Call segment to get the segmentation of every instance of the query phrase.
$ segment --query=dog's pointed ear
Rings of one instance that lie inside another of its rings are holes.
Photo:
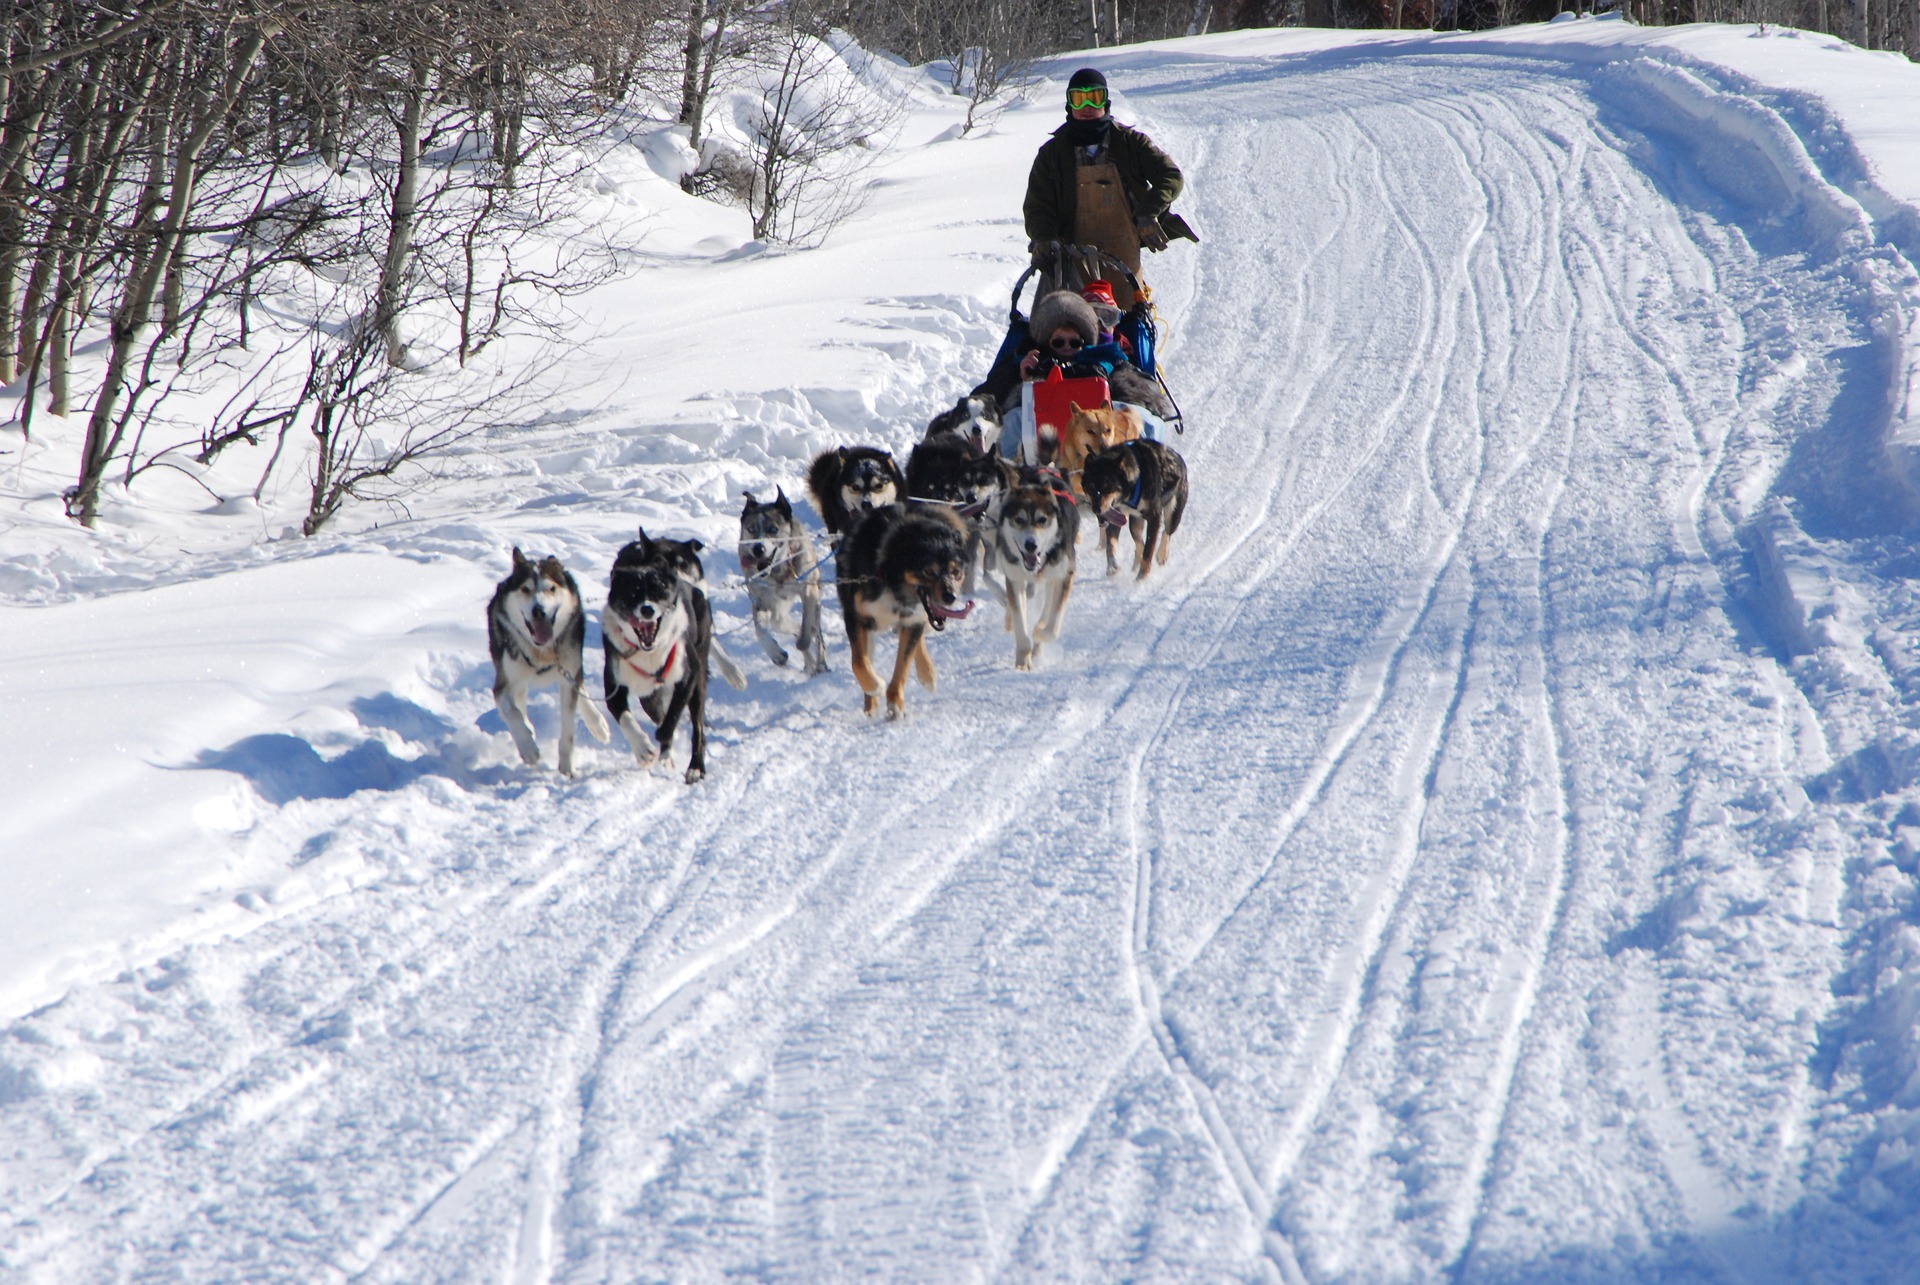
[[[642,524],[636,528],[637,531],[636,542],[640,544],[650,552],[654,541],[648,536]]]
[[[686,545],[693,553],[697,554],[704,551],[706,547],[703,542],[696,538],[693,538],[686,541]]]
[[[791,510],[790,503],[784,493],[783,487],[777,485],[774,505],[787,515],[791,517]]]
[[[758,505],[759,503],[751,491],[743,491],[743,497],[748,507],[752,507]]]
[[[511,548],[511,563],[513,571],[520,572],[529,568],[531,564],[517,544]]]

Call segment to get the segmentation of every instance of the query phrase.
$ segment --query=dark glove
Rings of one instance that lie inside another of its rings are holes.
[[[1143,248],[1155,251],[1164,250],[1168,245],[1168,239],[1155,220],[1141,219],[1136,224],[1136,230],[1139,242]]]
[[[1035,241],[1030,243],[1030,262],[1033,268],[1044,271],[1052,267],[1054,260],[1054,252],[1051,243]]]

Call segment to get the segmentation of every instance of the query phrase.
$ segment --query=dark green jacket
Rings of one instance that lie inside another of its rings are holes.
[[[1074,145],[1064,136],[1064,124],[1040,148],[1032,165],[1024,206],[1025,227],[1030,241],[1073,240],[1077,193],[1077,163]],[[1175,162],[1143,133],[1115,121],[1108,130],[1106,159],[1111,159],[1119,173],[1136,220],[1160,219],[1182,190],[1183,177]]]

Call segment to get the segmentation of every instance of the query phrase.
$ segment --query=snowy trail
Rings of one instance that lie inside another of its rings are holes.
[[[932,641],[939,691],[909,690],[906,722],[863,721],[839,645],[825,681],[769,680],[745,630],[727,640],[757,681],[714,696],[712,775],[696,789],[590,754],[580,778],[423,779],[353,805],[302,801],[286,823],[336,826],[312,851],[313,896],[70,997],[10,1029],[34,1086],[0,1076],[0,1265],[9,1279],[690,1280],[1787,1280],[1808,1278],[1792,1218],[1820,1127],[1807,1062],[1842,951],[1827,864],[1843,844],[1801,788],[1838,735],[1743,616],[1735,508],[1777,461],[1751,446],[1773,415],[1838,400],[1863,321],[1857,292],[1697,173],[1683,148],[1634,132],[1609,88],[1572,68],[1490,55],[1186,59],[1161,51],[1128,72],[1130,96],[1190,174],[1208,241],[1151,266],[1175,336],[1169,374],[1190,416],[1194,503],[1167,565],[1144,584],[1105,578],[1089,538],[1061,646],[1035,675],[1016,674],[992,604]],[[580,450],[549,426],[530,438],[544,474],[615,473],[619,444]],[[738,489],[693,463],[688,488]]]

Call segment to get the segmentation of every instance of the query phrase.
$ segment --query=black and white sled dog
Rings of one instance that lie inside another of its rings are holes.
[[[966,442],[976,455],[997,451],[1004,427],[1001,413],[993,398],[968,396],[959,399],[955,406],[938,414],[930,421],[922,440],[930,444],[943,437],[950,437]]]
[[[906,493],[910,498],[950,507],[967,523],[970,533],[965,594],[973,595],[981,570],[994,570],[994,545],[991,533],[1001,505],[1016,480],[1017,469],[997,453],[977,454],[963,438],[953,434],[931,435],[911,450],[906,471]],[[986,582],[996,597],[1004,600],[1003,591],[989,577]]]
[[[777,488],[774,500],[763,503],[747,492],[739,521],[738,557],[752,605],[754,626],[761,645],[774,664],[785,666],[790,656],[775,637],[775,624],[785,622],[787,604],[797,598],[802,609],[797,644],[809,677],[827,669],[824,637],[821,625],[821,577],[811,535],[796,518],[783,489]]]
[[[689,584],[704,594],[706,582],[703,564],[699,556],[706,546],[698,539],[677,540],[651,537],[640,526],[635,543],[641,547],[637,559],[661,562]],[[745,690],[747,683],[745,672],[726,652],[715,634],[710,643],[710,666],[735,690]]]
[[[994,530],[998,559],[1007,588],[1007,628],[1015,634],[1015,669],[1032,670],[1043,643],[1055,642],[1076,571],[1080,513],[1065,479],[1052,469],[1022,469],[1017,484],[1004,499]],[[1037,605],[1037,617],[1029,616]]]
[[[1166,564],[1170,536],[1178,530],[1189,497],[1188,476],[1184,459],[1173,449],[1155,441],[1143,439],[1119,443],[1088,457],[1080,480],[1090,510],[1102,521],[1102,537],[1109,575],[1117,571],[1115,548],[1120,528],[1129,528],[1136,546],[1137,578],[1145,579],[1154,563]]]
[[[897,630],[899,642],[892,678],[885,688],[889,718],[903,716],[906,673],[910,663],[923,686],[933,690],[937,678],[924,641],[928,629],[941,630],[948,620],[965,618],[974,604],[956,608],[964,584],[968,533],[963,522],[945,507],[893,505],[875,509],[861,518],[836,549],[837,590],[844,618],[853,673],[864,693],[863,709],[870,716],[878,711],[880,683],[870,656],[877,635]]]
[[[527,694],[533,688],[557,684],[560,688],[561,720],[556,764],[563,775],[572,775],[576,715],[586,721],[590,733],[603,744],[611,738],[606,722],[591,701],[583,702],[585,614],[576,582],[556,557],[545,557],[535,564],[516,547],[512,549],[510,574],[498,583],[487,611],[489,649],[495,671],[494,700],[524,763],[536,766],[541,756],[527,716]]]
[[[602,616],[605,701],[643,768],[670,755],[673,737],[683,713],[688,718],[692,749],[685,780],[694,783],[705,777],[705,708],[712,629],[711,612],[704,592],[677,572],[671,557],[657,547],[664,542],[636,540],[621,549],[612,568],[607,604]],[[637,703],[656,726],[657,749],[651,748],[632,711]]]
[[[900,501],[906,494],[905,480],[892,454],[878,447],[839,447],[816,457],[811,463],[807,479],[808,490],[829,534],[844,535],[859,514]]]

